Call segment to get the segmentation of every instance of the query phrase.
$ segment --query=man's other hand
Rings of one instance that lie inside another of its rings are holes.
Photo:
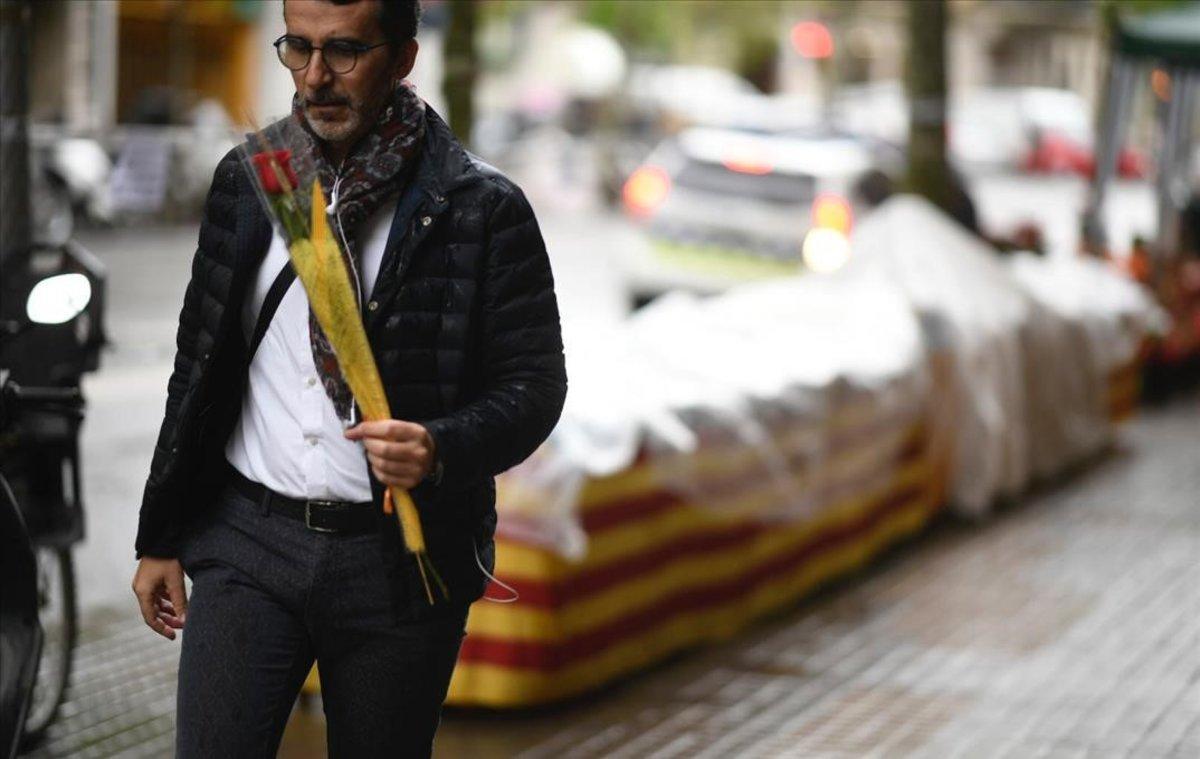
[[[132,584],[132,590],[137,598],[145,623],[157,633],[170,640],[174,640],[176,636],[175,630],[182,630],[186,619],[187,597],[184,582],[184,573],[178,559],[143,556],[140,560]]]
[[[372,471],[378,480],[386,485],[412,489],[427,476],[433,465],[436,445],[423,425],[394,419],[377,421],[365,421],[345,431],[346,438],[363,442]]]

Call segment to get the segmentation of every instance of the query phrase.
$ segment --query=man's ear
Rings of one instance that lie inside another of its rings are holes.
[[[397,57],[393,74],[394,80],[398,83],[409,75],[414,67],[419,47],[416,38],[406,41],[401,48]]]

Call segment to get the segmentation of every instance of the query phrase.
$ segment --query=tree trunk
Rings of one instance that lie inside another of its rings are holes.
[[[443,87],[448,110],[448,123],[455,135],[465,144],[469,144],[474,118],[474,87],[477,76],[478,64],[474,41],[478,19],[478,0],[448,0],[449,20],[444,49],[444,76]]]
[[[949,209],[952,202],[951,180],[947,160],[946,131],[946,95],[947,91],[946,58],[947,8],[946,0],[908,0],[908,39],[906,85],[910,107],[907,190],[923,196],[943,208]]]

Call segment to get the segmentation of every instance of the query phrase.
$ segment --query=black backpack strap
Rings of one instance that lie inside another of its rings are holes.
[[[251,340],[246,360],[252,360],[258,347],[262,340],[283,298],[296,276],[291,260],[289,259],[282,268],[270,287],[262,304]]]

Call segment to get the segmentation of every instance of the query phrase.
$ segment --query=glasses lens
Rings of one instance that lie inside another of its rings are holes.
[[[284,66],[292,70],[299,70],[304,68],[308,63],[312,50],[306,42],[285,38],[277,44],[278,57]]]
[[[323,47],[322,53],[325,64],[335,73],[342,74],[347,73],[355,67],[357,51],[353,46],[335,41],[331,41]]]

